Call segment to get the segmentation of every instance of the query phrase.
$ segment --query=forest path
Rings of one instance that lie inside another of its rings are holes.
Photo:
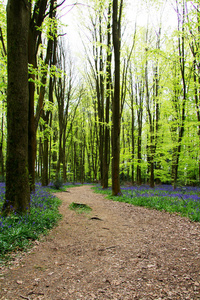
[[[10,267],[0,270],[0,299],[16,300],[21,299],[71,300],[86,299],[119,300],[146,299],[200,299],[200,224],[191,222],[185,218],[167,213],[107,200],[103,195],[93,193],[90,186],[84,186],[72,188],[68,191],[55,194],[63,201],[60,208],[63,218],[55,228],[40,242],[36,242],[34,247],[20,258],[16,259]],[[69,204],[73,202],[88,204],[92,209],[91,213],[78,214],[74,211],[69,210]]]

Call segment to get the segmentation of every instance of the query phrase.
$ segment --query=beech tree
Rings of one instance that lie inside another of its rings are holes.
[[[114,57],[114,94],[112,106],[112,121],[113,125],[112,132],[112,194],[116,196],[121,194],[119,174],[120,174],[119,163],[120,165],[120,126],[121,122],[120,105],[120,60],[121,38],[121,24],[123,4],[123,0],[120,1],[120,5],[118,5],[118,0],[113,0],[113,35]]]
[[[106,99],[105,116],[105,120],[104,141],[104,147],[103,168],[103,188],[108,188],[108,183],[110,159],[110,130],[109,126],[110,116],[110,105],[112,97],[112,90],[111,92],[112,87],[111,68],[112,55],[111,44],[111,2],[109,2],[108,9],[107,33],[107,47],[106,68]]]
[[[7,47],[8,63],[7,67],[8,73],[7,100],[7,150],[6,173],[6,193],[5,202],[3,206],[3,212],[7,215],[12,211],[16,211],[20,213],[25,213],[29,211],[30,199],[29,174],[28,171],[28,89],[28,38],[30,9],[30,1],[22,0],[17,1],[13,0],[8,0],[7,9]]]

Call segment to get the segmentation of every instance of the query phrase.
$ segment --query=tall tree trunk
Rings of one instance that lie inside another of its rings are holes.
[[[150,151],[149,160],[149,164],[150,178],[149,183],[151,188],[154,188],[154,123],[153,114],[151,113],[150,106],[150,94],[149,89],[148,70],[148,55],[147,51],[148,51],[146,48],[146,55],[145,74],[145,78],[146,94],[146,98],[147,110],[149,121],[149,127],[150,133],[149,131],[150,139],[149,137],[150,142],[150,146],[149,147]]]
[[[182,82],[183,93],[182,106],[180,119],[180,123],[178,131],[178,144],[176,153],[176,157],[174,165],[172,165],[172,177],[173,185],[174,189],[176,189],[178,176],[179,158],[180,160],[181,148],[182,140],[184,135],[185,127],[185,111],[187,96],[186,76],[185,71],[186,65],[185,58],[186,60],[185,53],[185,1],[183,1],[183,5],[182,10],[183,8],[182,15],[182,20],[180,20],[180,14],[178,10],[178,1],[176,0],[178,17],[178,29],[180,32],[180,24],[181,26],[181,31],[178,40],[179,59],[181,76]]]
[[[7,151],[6,174],[6,200],[3,207],[4,214],[8,214],[12,210],[22,213],[29,211],[30,203],[30,193],[28,167],[28,98],[29,100],[28,91],[28,34],[30,11],[30,6],[29,1],[23,0],[16,1],[14,0],[9,0],[7,6],[7,29],[8,71],[7,105]]]
[[[137,167],[137,184],[140,185],[142,184],[141,169],[141,162],[142,158],[141,149],[142,133],[142,127],[140,123],[137,125],[139,125],[138,132],[138,144],[137,159],[138,160]]]
[[[4,113],[2,113],[1,126],[1,133],[0,148],[0,175],[2,180],[4,180],[4,156],[3,151],[4,135]],[[3,100],[2,107],[3,105],[2,111],[4,107],[4,102]]]
[[[133,185],[135,180],[134,173],[134,166],[135,150],[135,117],[133,103],[133,95],[132,93],[131,102],[131,162],[132,160],[131,168],[131,179]]]
[[[123,0],[121,0],[119,11],[119,17],[118,14],[118,0],[113,0],[113,34],[114,56],[114,68],[115,72],[114,85],[114,95],[112,109],[112,120],[113,124],[112,133],[112,194],[115,196],[121,194],[120,185],[120,180],[119,176],[120,170],[119,166],[120,164],[120,122],[121,117],[120,112],[120,63],[121,29],[121,17],[123,4]]]
[[[110,106],[111,92],[112,79],[111,78],[111,61],[112,57],[111,46],[111,2],[109,3],[108,12],[107,35],[107,43],[108,51],[107,49],[106,69],[106,101],[105,116],[105,120],[104,141],[104,159],[103,164],[104,162],[103,169],[103,188],[108,188],[108,176],[110,160],[110,140],[109,115]]]
[[[66,171],[67,173],[66,168],[66,125],[63,131],[63,146],[62,144],[63,148],[62,155],[63,171],[63,181],[65,182],[67,181],[67,177],[65,176],[67,176]]]
[[[141,163],[142,159],[142,133],[143,115],[143,105],[144,89],[144,85],[143,81],[142,81],[135,84],[136,98],[137,115],[138,131],[137,146],[138,144],[137,151],[137,171],[136,180],[138,185],[141,185],[142,183]]]
[[[35,82],[35,77],[34,72],[33,74],[29,74],[29,84],[29,104],[28,131],[28,161],[29,177],[31,190],[35,190],[35,167],[36,147],[36,136],[35,132],[36,132],[35,126],[34,109],[34,101],[35,89],[35,85],[34,80]],[[28,61],[30,65],[34,68],[36,68],[36,62],[35,43],[32,28],[29,28],[29,43],[28,47],[29,51],[28,50],[29,56]]]
[[[48,137],[46,137],[44,138],[43,149],[43,158],[42,175],[42,186],[47,186],[49,184],[48,173],[48,154],[49,142]]]
[[[132,71],[132,67],[130,65],[129,70],[129,75],[130,81],[129,94],[131,103],[130,107],[131,105],[131,151],[130,149],[131,155],[131,181],[133,185],[135,181],[134,161],[135,157],[135,116],[134,99],[134,84]],[[137,89],[137,85],[135,85],[136,87],[136,91]],[[135,98],[137,97],[135,94]]]

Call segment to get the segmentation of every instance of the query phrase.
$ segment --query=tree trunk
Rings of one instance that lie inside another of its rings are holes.
[[[141,152],[141,147],[142,133],[142,129],[141,124],[137,124],[139,125],[138,132],[138,144],[137,159],[138,160],[137,167],[137,184],[140,185],[142,184],[141,169],[141,161],[142,157]]]
[[[131,158],[132,162],[131,167],[131,179],[133,185],[135,180],[134,175],[134,161],[135,155],[134,157],[135,149],[135,117],[133,105],[133,97],[131,97],[131,142],[132,140],[131,149]]]
[[[142,183],[141,165],[142,157],[142,134],[143,116],[143,105],[144,89],[144,85],[143,81],[142,81],[135,84],[136,98],[137,116],[138,129],[137,146],[138,144],[137,153],[137,171],[136,180],[138,185],[141,185]]]
[[[175,164],[172,167],[172,176],[173,174],[172,180],[174,189],[176,189],[178,176],[179,158],[180,158],[181,150],[182,139],[183,139],[185,128],[185,112],[187,97],[186,75],[185,72],[186,65],[185,59],[186,61],[185,52],[185,14],[186,14],[184,5],[183,4],[182,19],[181,21],[180,19],[180,15],[178,15],[178,29],[180,32],[180,25],[182,26],[181,29],[180,35],[178,39],[179,60],[180,69],[182,81],[183,96],[182,103],[181,115],[178,133],[178,138],[177,155],[175,160]],[[178,6],[178,1],[176,0],[177,8]]]
[[[105,116],[105,120],[104,141],[104,147],[103,176],[103,188],[108,188],[108,176],[110,160],[110,139],[109,118],[110,101],[111,97],[111,87],[112,83],[111,74],[111,61],[112,57],[111,46],[111,2],[109,3],[108,14],[107,35],[107,44],[108,50],[107,50],[106,71],[106,101]]]
[[[42,186],[47,186],[49,184],[48,173],[48,150],[49,146],[48,143],[49,145],[48,137],[45,137],[43,145],[43,160],[42,177]]]
[[[120,121],[121,117],[120,112],[120,55],[121,33],[121,16],[123,1],[121,1],[119,13],[119,19],[118,16],[118,0],[113,0],[113,34],[114,56],[114,65],[115,75],[114,82],[115,80],[114,87],[114,95],[112,109],[112,119],[113,123],[112,134],[112,187],[112,194],[115,196],[121,194],[119,173],[120,171],[119,164],[120,166]]]
[[[1,175],[0,179],[4,181],[4,158],[3,149],[4,133],[4,113],[2,113],[1,128],[1,133],[0,148],[0,177]],[[4,100],[2,106],[4,107]]]
[[[9,0],[7,6],[7,29],[8,71],[7,107],[7,151],[6,174],[6,200],[3,207],[4,214],[8,214],[12,211],[16,211],[20,213],[26,213],[30,207],[30,193],[28,167],[28,98],[29,100],[28,91],[28,34],[30,10],[30,6],[29,1],[23,0],[16,1],[14,0]]]
[[[34,108],[34,103],[35,85],[34,81],[35,79],[35,75],[33,74],[29,74],[29,79],[31,79],[28,84],[29,86],[29,107],[28,128],[28,163],[30,186],[31,190],[35,190],[35,167],[36,147],[36,131],[35,127]],[[28,60],[29,64],[31,64],[33,68],[36,68],[36,61],[35,44],[33,30],[32,28],[29,28],[28,55]]]
[[[62,147],[63,147],[62,151],[62,155],[63,171],[63,181],[65,182],[67,181],[66,166],[66,126],[63,131],[63,140]]]

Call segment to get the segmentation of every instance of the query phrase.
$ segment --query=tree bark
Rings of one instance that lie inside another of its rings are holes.
[[[7,6],[7,29],[8,73],[7,104],[7,151],[6,174],[6,200],[3,206],[3,210],[6,215],[12,211],[16,211],[20,213],[25,213],[29,211],[30,205],[30,193],[28,167],[28,101],[29,97],[28,92],[28,34],[30,10],[30,6],[29,1],[23,0],[16,1],[14,0],[9,0]]]
[[[115,72],[114,85],[114,95],[112,109],[112,120],[113,124],[112,133],[112,194],[115,196],[121,194],[120,185],[120,180],[119,176],[120,170],[119,164],[120,166],[120,121],[121,117],[120,112],[120,59],[121,37],[121,15],[122,11],[123,1],[121,1],[120,5],[119,14],[118,18],[118,0],[113,0],[113,35],[114,57],[114,68]]]

